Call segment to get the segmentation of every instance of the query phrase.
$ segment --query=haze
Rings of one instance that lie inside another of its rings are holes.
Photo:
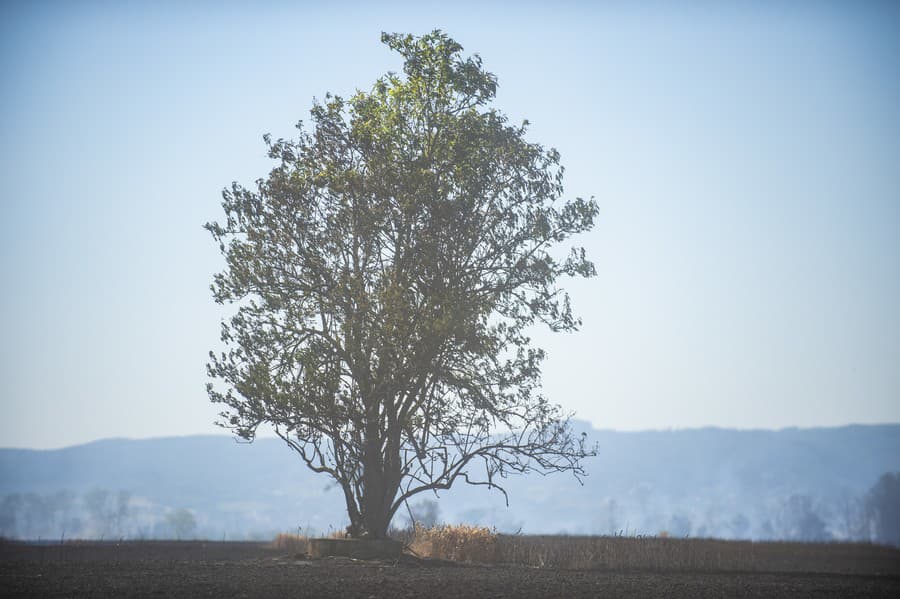
[[[49,449],[106,437],[149,437],[220,432],[204,390],[206,353],[217,346],[221,310],[211,300],[208,284],[223,262],[202,224],[221,217],[220,190],[235,180],[248,185],[271,168],[261,136],[290,137],[316,97],[366,88],[400,61],[378,41],[381,30],[420,34],[441,27],[499,77],[498,106],[514,121],[531,120],[530,139],[561,150],[568,196],[595,196],[601,209],[596,228],[580,239],[597,265],[597,278],[567,284],[584,327],[574,336],[535,331],[534,338],[550,352],[544,370],[545,394],[599,428],[625,430],[698,427],[774,428],[900,422],[900,34],[900,9],[889,3],[753,3],[729,5],[701,2],[677,9],[651,4],[526,4],[513,10],[479,4],[330,4],[324,7],[286,3],[113,4],[115,3],[6,3],[0,10],[0,171],[4,186],[0,236],[0,432],[5,446]]]

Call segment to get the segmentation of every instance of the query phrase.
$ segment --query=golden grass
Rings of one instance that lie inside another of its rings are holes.
[[[307,553],[307,536],[282,533],[277,535],[270,545],[272,548],[285,551],[296,554],[303,554]]]
[[[408,544],[409,548],[418,556],[458,561],[489,562],[497,561],[497,543],[498,534],[489,528],[461,525],[453,526],[445,525],[428,528],[416,524],[412,538]]]

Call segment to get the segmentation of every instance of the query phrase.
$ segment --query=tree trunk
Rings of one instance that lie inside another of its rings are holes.
[[[388,518],[389,502],[386,502],[387,488],[383,455],[381,450],[380,435],[371,426],[367,440],[363,462],[363,484],[360,506],[361,530],[356,531],[358,536],[364,538],[382,539],[386,538],[389,524]]]

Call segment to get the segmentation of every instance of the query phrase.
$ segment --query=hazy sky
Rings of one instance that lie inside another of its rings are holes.
[[[202,223],[221,218],[220,191],[234,179],[248,185],[271,168],[261,136],[293,136],[293,126],[326,91],[347,95],[402,63],[378,41],[381,30],[420,33],[442,27],[500,78],[497,105],[514,120],[531,120],[530,139],[561,150],[568,196],[595,196],[601,209],[595,230],[581,239],[598,266],[599,277],[567,284],[585,326],[575,335],[534,334],[550,355],[544,369],[545,393],[600,428],[630,429],[712,426],[767,428],[900,421],[900,10],[890,3],[773,2],[670,4],[517,4],[515,9],[478,3],[277,4],[251,3],[72,3],[8,2],[0,8],[0,175],[4,186],[0,224],[0,446],[55,447],[111,436],[139,437],[218,432],[204,389],[206,353],[217,344],[221,310],[210,298],[210,276],[224,264]]]

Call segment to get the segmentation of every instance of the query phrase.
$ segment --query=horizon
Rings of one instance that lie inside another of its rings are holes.
[[[423,33],[440,27],[500,80],[495,106],[513,121],[530,120],[528,139],[561,151],[566,199],[595,196],[600,208],[595,229],[574,240],[597,265],[597,278],[562,281],[583,324],[576,334],[555,334],[536,328],[531,338],[549,354],[542,368],[544,395],[596,429],[629,432],[702,429],[782,430],[900,423],[900,150],[900,5],[887,3],[692,4],[522,5],[512,12],[500,5],[427,6],[421,4],[297,6],[281,2],[145,6],[89,2],[6,4],[0,11],[0,174],[6,182],[5,218],[0,221],[0,272],[6,291],[0,300],[0,434],[19,448],[64,448],[109,438],[141,439],[216,433],[217,412],[205,393],[207,351],[219,348],[219,321],[232,312],[214,305],[208,285],[225,264],[202,223],[221,219],[220,192],[234,180],[247,186],[272,169],[261,136],[296,138],[294,126],[326,92],[348,95],[402,64],[379,40],[380,31]]]
[[[718,431],[738,433],[756,433],[760,432],[771,433],[837,430],[855,428],[881,428],[900,427],[900,422],[866,423],[852,423],[840,425],[799,427],[791,426],[776,428],[751,428],[725,427],[712,425],[695,427],[627,430],[619,429],[598,428],[588,421],[573,418],[572,425],[590,424],[592,433],[636,434],[669,433],[688,433],[704,431]],[[245,441],[228,432],[203,432],[195,433],[141,437],[129,437],[115,436],[99,438],[73,444],[54,447],[29,447],[0,445],[0,450],[47,452],[68,450],[99,443],[124,441],[129,442],[162,441],[192,438],[230,438],[237,444],[248,445],[260,440],[283,442],[279,437],[272,435],[259,435],[252,441]]]

